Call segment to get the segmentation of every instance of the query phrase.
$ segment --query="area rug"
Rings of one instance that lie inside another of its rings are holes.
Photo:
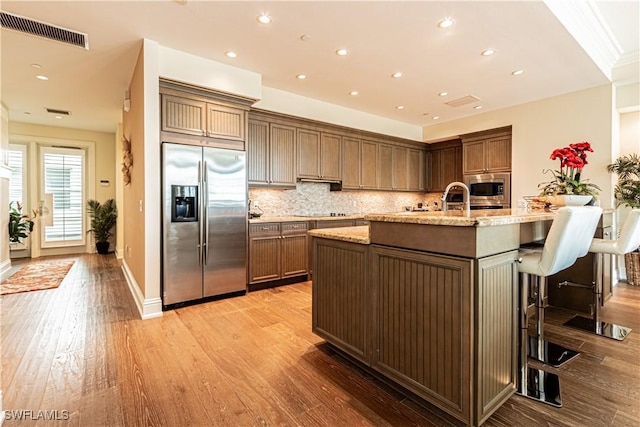
[[[3,281],[0,285],[0,295],[55,288],[60,285],[75,261],[73,260],[47,260],[45,261],[30,262],[23,266],[15,273]]]

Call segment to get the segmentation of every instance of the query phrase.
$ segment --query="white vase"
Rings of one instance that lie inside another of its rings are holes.
[[[553,205],[558,206],[583,206],[590,202],[593,196],[587,195],[557,195],[555,196],[547,196],[545,199]]]

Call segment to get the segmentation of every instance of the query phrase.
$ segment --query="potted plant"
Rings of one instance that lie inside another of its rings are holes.
[[[634,153],[633,154],[625,155],[618,157],[615,162],[607,166],[608,172],[618,174],[618,180],[614,190],[614,194],[616,206],[625,206],[634,209],[640,209],[640,156]],[[636,250],[625,255],[625,267],[628,283],[635,285],[640,285],[640,253],[637,248]]]
[[[91,232],[94,237],[97,253],[104,254],[108,253],[109,245],[109,240],[112,235],[112,228],[116,225],[117,215],[117,208],[114,199],[108,199],[102,204],[95,200],[91,199],[87,201],[87,211],[91,219],[90,224],[91,228],[86,232]]]
[[[9,237],[9,242],[14,244],[21,243],[23,239],[28,237],[33,230],[34,226],[34,220],[38,214],[34,209],[32,218],[22,212],[23,207],[22,204],[16,201],[9,202],[9,221],[8,225]]]
[[[597,198],[600,187],[581,178],[583,168],[588,164],[587,159],[587,152],[593,152],[593,150],[588,142],[572,143],[567,147],[556,149],[552,152],[550,158],[553,160],[560,160],[560,170],[554,170],[548,169],[543,171],[543,173],[551,172],[553,179],[549,182],[539,184],[541,191],[540,195],[545,197],[550,204],[559,205],[564,205],[568,204],[579,205],[584,205]]]

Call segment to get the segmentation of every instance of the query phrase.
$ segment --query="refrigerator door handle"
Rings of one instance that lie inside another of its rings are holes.
[[[202,264],[202,232],[203,224],[202,215],[200,215],[198,235],[198,243],[197,247],[198,251],[198,265],[201,266]],[[202,205],[202,190],[203,186],[202,173],[202,161],[198,161],[198,202],[201,207]],[[202,211],[202,208],[199,209]]]
[[[203,207],[203,221],[204,225],[203,244],[203,261],[204,265],[207,265],[207,261],[209,249],[208,247],[209,225],[208,211],[209,199],[208,165],[206,159],[203,165],[203,173],[204,177],[203,182],[203,187],[204,191],[203,195],[204,200]]]

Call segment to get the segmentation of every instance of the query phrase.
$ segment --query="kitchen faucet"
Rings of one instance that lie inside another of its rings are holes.
[[[464,191],[463,196],[463,207],[467,215],[471,214],[470,213],[470,193],[469,189],[467,185],[461,182],[452,182],[448,184],[441,199],[442,199],[442,211],[447,213],[447,204],[446,200],[450,189],[457,186],[463,188]]]

